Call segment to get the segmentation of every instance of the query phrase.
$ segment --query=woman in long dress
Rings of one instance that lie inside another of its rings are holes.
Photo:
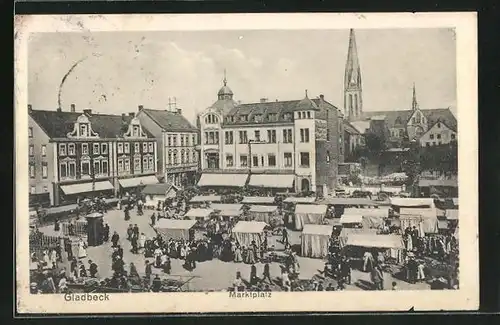
[[[56,250],[51,250],[50,255],[50,259],[52,263],[52,268],[55,268],[57,265],[57,254]]]
[[[43,257],[44,267],[46,269],[52,269],[53,267],[52,262],[50,258],[49,254],[47,250],[46,249],[43,253]]]
[[[239,263],[242,262],[242,254],[241,249],[239,245],[236,245],[236,247],[234,253],[234,261],[235,263]]]
[[[254,264],[256,263],[255,258],[255,252],[253,247],[251,246],[249,246],[247,250],[246,258],[245,259],[245,263],[248,264]]]
[[[80,238],[78,244],[78,257],[79,259],[83,259],[83,258],[87,257],[87,253],[86,250],[87,246],[85,242],[84,242],[82,238]]]

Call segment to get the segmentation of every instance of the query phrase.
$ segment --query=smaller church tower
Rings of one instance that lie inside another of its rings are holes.
[[[416,92],[415,83],[413,83],[413,87],[412,104],[412,110],[414,111],[418,109],[419,109],[419,107],[416,96]]]
[[[349,120],[355,120],[361,118],[363,112],[362,89],[361,73],[354,30],[350,29],[349,43],[346,66],[345,68],[344,87],[344,116],[348,117]]]

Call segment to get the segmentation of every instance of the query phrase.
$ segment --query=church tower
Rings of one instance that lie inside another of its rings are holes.
[[[363,111],[362,107],[363,103],[362,98],[362,89],[361,72],[357,50],[354,30],[350,29],[349,45],[348,50],[344,81],[344,116],[351,120],[355,120],[361,118]]]

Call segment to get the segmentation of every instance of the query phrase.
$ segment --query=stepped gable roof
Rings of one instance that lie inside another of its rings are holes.
[[[187,131],[194,132],[199,130],[189,122],[181,113],[164,110],[160,110],[150,109],[144,108],[143,111],[158,125],[162,128],[167,131],[178,131],[180,132]]]
[[[405,127],[407,123],[411,116],[415,112],[412,110],[400,110],[398,111],[381,111],[363,112],[363,119],[369,119],[380,116],[385,116],[385,120],[389,128],[394,127]],[[420,110],[426,117],[428,121],[428,125],[430,126],[434,124],[439,120],[446,124],[450,128],[456,130],[457,126],[457,122],[456,118],[448,107],[443,109],[422,109]]]
[[[66,138],[68,133],[73,131],[75,122],[76,122],[78,117],[85,113],[81,112],[73,112],[50,110],[32,110],[29,114],[46,133],[51,138]],[[128,115],[115,115],[91,113],[92,114],[87,114],[93,131],[99,134],[99,138],[115,138],[122,137],[124,133],[128,130],[128,126],[133,118]],[[154,137],[145,127],[141,127],[147,136],[152,138]]]

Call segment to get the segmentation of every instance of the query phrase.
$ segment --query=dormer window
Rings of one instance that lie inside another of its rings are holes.
[[[275,113],[269,113],[268,116],[268,120],[271,121],[276,121],[277,119],[277,114]]]
[[[136,138],[146,138],[147,136],[143,131],[139,120],[136,116],[131,121],[128,127],[127,131],[124,135],[125,138],[131,138],[129,137]]]
[[[67,136],[69,138],[76,138],[80,137],[87,138],[93,137],[91,138],[97,138],[100,136],[92,130],[91,124],[87,115],[83,114],[77,118],[77,119],[74,125],[73,131],[68,133]]]
[[[308,111],[307,114],[307,118],[310,119],[311,117],[311,112]]]
[[[240,119],[241,119],[242,122],[247,122],[248,120],[248,115],[241,115]]]
[[[206,116],[205,121],[206,124],[217,124],[218,122],[219,121],[217,116],[213,114],[210,114]]]
[[[133,125],[133,137],[139,137],[139,126],[135,125],[134,127]]]
[[[85,137],[87,137],[87,125],[85,124],[81,124],[80,127],[80,136]]]
[[[256,114],[254,117],[254,122],[258,123],[262,122],[262,114]]]

